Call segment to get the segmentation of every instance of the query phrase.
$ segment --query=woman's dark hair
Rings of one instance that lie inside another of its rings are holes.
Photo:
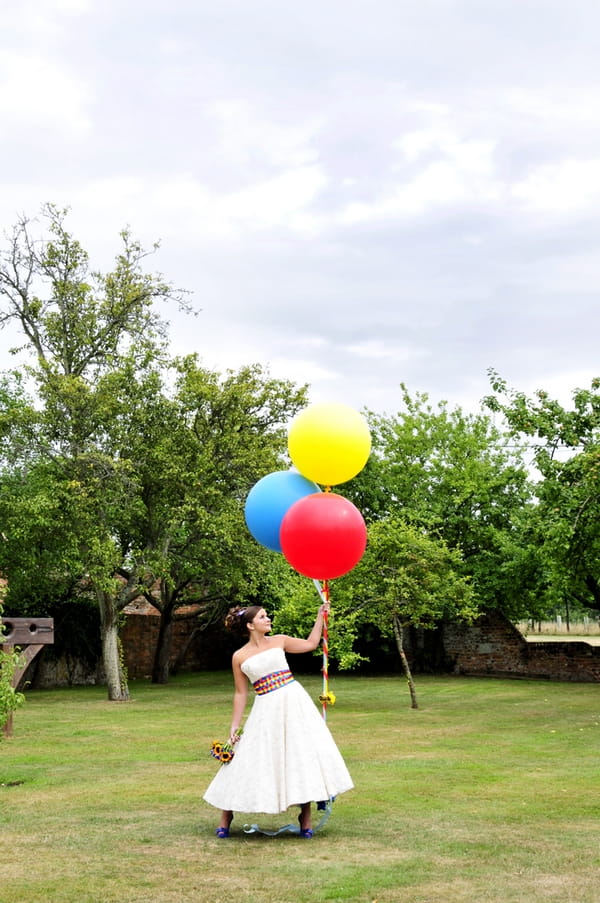
[[[263,606],[258,605],[254,605],[247,608],[237,606],[229,611],[225,619],[225,627],[236,635],[246,638],[248,635],[247,625],[252,622]]]

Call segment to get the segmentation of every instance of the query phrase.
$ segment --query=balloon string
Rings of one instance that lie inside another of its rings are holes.
[[[329,697],[329,683],[328,660],[328,625],[329,613],[326,607],[323,616],[323,632],[322,636],[323,654],[323,665],[322,670],[323,680],[322,709],[323,719],[327,721],[327,705]],[[325,580],[323,586],[323,593],[326,603],[329,603],[329,582]]]

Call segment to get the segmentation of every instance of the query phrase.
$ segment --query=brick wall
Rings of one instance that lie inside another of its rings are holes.
[[[125,664],[129,679],[151,678],[153,659],[159,631],[159,613],[148,606],[144,612],[127,612],[125,622],[120,633]],[[42,653],[34,661],[23,677],[21,688],[28,686],[38,689],[68,686],[105,684],[105,677],[101,658],[92,667],[71,656],[62,656],[58,659]],[[206,630],[192,641],[185,656],[178,667],[182,671],[222,670],[230,667],[232,649],[226,646],[227,638],[223,636],[223,630]],[[178,620],[173,623],[170,664],[172,668],[195,626],[194,620]]]
[[[153,662],[159,631],[159,614],[150,610],[143,613],[127,612],[125,624],[121,631],[121,637],[125,664],[129,678],[134,679],[151,677]],[[230,667],[231,650],[224,648],[222,632],[209,629],[199,634],[192,641],[179,667],[181,671],[216,670]],[[170,664],[171,669],[177,660],[195,626],[195,621],[189,619],[173,620],[172,629]]]
[[[148,614],[128,614],[124,626],[121,630],[120,634],[123,650],[124,660],[128,675],[132,679],[151,677],[153,658],[159,626],[159,616],[157,611],[156,615]]]
[[[433,663],[437,662],[437,670],[463,675],[534,678],[565,681],[600,682],[600,647],[581,642],[527,642],[511,622],[498,613],[490,613],[477,620],[474,625],[446,624],[440,631],[420,631],[416,637],[406,632],[407,655],[416,673],[433,670]],[[159,625],[158,614],[129,612],[121,633],[125,663],[130,679],[150,678]],[[25,677],[35,687],[44,687],[104,683],[100,661],[94,669],[86,669],[77,661],[49,660],[42,654],[35,674],[28,671]],[[180,669],[186,671],[229,669],[232,650],[220,628],[200,633],[191,643]],[[193,620],[174,621],[171,651],[171,666],[175,661],[195,624]],[[308,669],[312,670],[314,663],[311,658]]]
[[[525,677],[556,680],[589,682],[600,681],[600,647],[583,642],[530,642],[524,639],[516,627],[499,613],[490,613],[480,618],[471,626],[453,624],[444,626],[443,641],[446,655],[453,672],[457,674]]]
[[[529,672],[544,678],[574,681],[600,681],[600,647],[583,642],[527,642],[528,654]]]

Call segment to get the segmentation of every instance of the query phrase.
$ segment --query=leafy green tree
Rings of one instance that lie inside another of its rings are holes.
[[[34,398],[27,395],[19,374],[7,374],[0,387],[0,427],[5,438],[4,471],[0,479],[0,513],[4,512],[7,543],[0,550],[0,565],[9,577],[11,598],[24,597],[25,582],[39,578],[38,598],[95,596],[100,612],[103,658],[110,699],[128,698],[127,683],[119,652],[119,622],[123,608],[143,594],[161,611],[161,626],[153,676],[157,682],[167,680],[172,619],[184,606],[205,620],[254,589],[256,548],[243,524],[243,502],[251,484],[281,462],[285,444],[282,426],[305,402],[305,390],[271,378],[258,365],[222,376],[200,367],[194,355],[173,363],[167,356],[166,333],[152,306],[157,299],[173,302],[181,299],[162,279],[146,275],[141,268],[145,254],[126,232],[114,272],[105,276],[88,272],[87,255],[64,227],[64,214],[46,207],[51,239],[38,245],[30,236],[30,223],[23,221],[16,230],[0,271],[0,292],[7,298],[5,319],[18,316],[35,359],[26,371],[36,390]],[[48,289],[43,303],[31,291],[37,280]]]
[[[24,474],[41,461],[53,480],[60,484],[68,526],[69,572],[81,574],[95,594],[101,614],[103,658],[110,700],[128,698],[127,682],[119,659],[118,622],[121,609],[139,593],[146,577],[133,549],[123,549],[114,527],[116,522],[132,523],[139,505],[136,478],[128,462],[110,455],[110,426],[126,402],[126,394],[114,396],[114,371],[143,370],[163,356],[166,327],[155,310],[158,301],[184,305],[183,296],[159,276],[149,275],[143,270],[147,253],[125,230],[121,235],[122,247],[110,274],[91,271],[87,254],[65,227],[66,212],[49,205],[42,210],[49,237],[36,238],[31,222],[23,217],[13,230],[6,249],[0,255],[0,324],[17,324],[30,359],[24,369],[35,390],[33,403],[25,398],[22,388],[7,399],[6,382],[1,420],[10,448],[6,458]],[[124,558],[131,565],[121,571]]]
[[[441,540],[431,538],[421,529],[403,522],[400,517],[391,516],[371,524],[366,552],[356,568],[340,581],[339,597],[345,609],[339,620],[338,630],[348,635],[357,635],[365,622],[376,623],[382,635],[393,637],[409,686],[412,708],[418,708],[415,685],[404,649],[404,629],[408,626],[430,628],[443,619],[470,621],[477,616],[478,610],[469,578],[464,575],[460,553]]]
[[[155,383],[156,374],[149,374],[149,385],[137,382],[139,394],[135,403],[128,406],[122,436],[115,432],[118,453],[130,461],[139,481],[141,505],[125,544],[135,549],[147,572],[145,595],[162,614],[152,680],[163,684],[168,679],[170,640],[174,618],[193,617],[206,626],[235,601],[244,600],[257,589],[262,571],[256,564],[261,553],[245,526],[243,508],[248,491],[260,477],[282,465],[286,442],[283,425],[306,401],[305,388],[296,389],[290,382],[272,379],[258,364],[222,376],[199,365],[195,355],[176,361],[173,391]],[[136,384],[132,373],[127,384]]]
[[[541,389],[531,397],[512,389],[493,371],[489,371],[493,393],[484,400],[490,410],[504,417],[513,435],[526,438],[531,444],[535,465],[539,474],[535,489],[538,501],[532,522],[532,529],[547,582],[547,597],[558,607],[574,605],[600,613],[600,378],[593,379],[589,389],[577,389],[572,393],[573,407],[568,409]]]
[[[395,416],[368,414],[373,441],[373,452],[366,467],[348,486],[347,493],[370,523],[393,515],[425,532],[432,538],[439,537],[451,548],[459,550],[463,559],[462,573],[469,576],[479,605],[486,608],[502,608],[506,613],[517,613],[521,605],[519,594],[513,595],[514,584],[506,569],[506,562],[519,554],[524,533],[523,511],[531,505],[532,492],[520,449],[503,435],[486,413],[466,414],[458,408],[450,411],[444,401],[434,409],[425,394],[410,395],[403,385],[403,409]]]
[[[531,533],[532,491],[520,447],[497,428],[489,414],[466,414],[459,409],[449,410],[445,402],[433,408],[425,394],[412,395],[402,386],[403,409],[395,416],[367,413],[372,439],[372,453],[365,468],[343,488],[343,493],[355,503],[367,521],[369,537],[366,554],[356,569],[333,584],[330,653],[342,668],[353,667],[361,661],[361,640],[376,627],[401,650],[403,626],[434,627],[442,618],[472,617],[475,611],[497,607],[514,616],[530,609],[546,576]],[[284,604],[279,614],[288,629],[307,620],[312,608],[311,592],[307,587]],[[363,600],[375,597],[385,601],[364,607]],[[385,556],[400,563],[385,568]]]

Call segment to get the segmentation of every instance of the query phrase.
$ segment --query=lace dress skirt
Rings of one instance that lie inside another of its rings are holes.
[[[241,666],[252,685],[264,678],[263,685],[276,685],[273,689],[257,693],[231,762],[221,766],[203,797],[215,808],[242,812],[276,814],[284,811],[290,806],[312,801],[328,800],[353,787],[353,782],[328,727],[310,696],[298,682],[288,677],[288,682],[278,685],[278,679],[265,676],[287,671],[288,665],[283,649],[274,647],[249,657]]]

